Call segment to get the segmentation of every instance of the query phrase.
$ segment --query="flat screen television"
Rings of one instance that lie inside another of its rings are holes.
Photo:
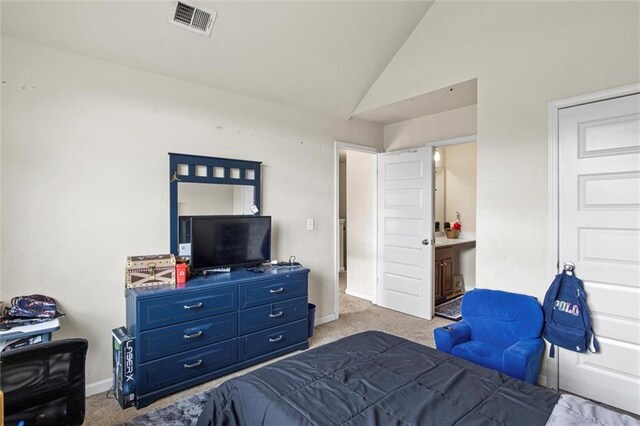
[[[213,269],[240,266],[255,265],[269,260],[271,256],[271,216],[193,216],[190,221],[191,253],[191,267],[194,272],[199,272]]]

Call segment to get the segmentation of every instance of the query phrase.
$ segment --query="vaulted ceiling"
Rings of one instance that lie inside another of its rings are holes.
[[[433,1],[283,2],[222,2],[186,1],[196,6],[218,12],[211,37],[202,36],[168,23],[172,2],[95,2],[23,1],[19,2],[2,2],[2,35],[142,70],[250,96],[287,104],[342,118],[348,118],[380,74],[431,6]]]

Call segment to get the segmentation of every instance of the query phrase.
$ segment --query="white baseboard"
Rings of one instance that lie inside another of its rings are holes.
[[[332,314],[316,319],[315,324],[315,326],[316,326],[333,321],[338,319],[338,315],[336,314]]]
[[[372,301],[372,296],[366,294],[351,290],[348,287],[346,290],[346,294],[352,296],[356,297],[370,301]]]
[[[101,393],[106,392],[112,387],[113,383],[113,378],[108,378],[110,379],[105,379],[97,382],[91,383],[86,385],[85,389],[86,397],[87,397]]]

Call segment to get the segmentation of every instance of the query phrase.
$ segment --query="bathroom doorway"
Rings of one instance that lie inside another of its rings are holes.
[[[456,320],[461,318],[460,308],[462,295],[476,287],[476,240],[477,144],[475,135],[466,137],[440,141],[429,144],[434,150],[434,228],[435,246],[433,286],[435,314],[444,317]]]

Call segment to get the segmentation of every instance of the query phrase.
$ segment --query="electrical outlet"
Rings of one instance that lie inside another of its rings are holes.
[[[312,218],[308,218],[307,221],[307,230],[314,230],[314,219]]]

